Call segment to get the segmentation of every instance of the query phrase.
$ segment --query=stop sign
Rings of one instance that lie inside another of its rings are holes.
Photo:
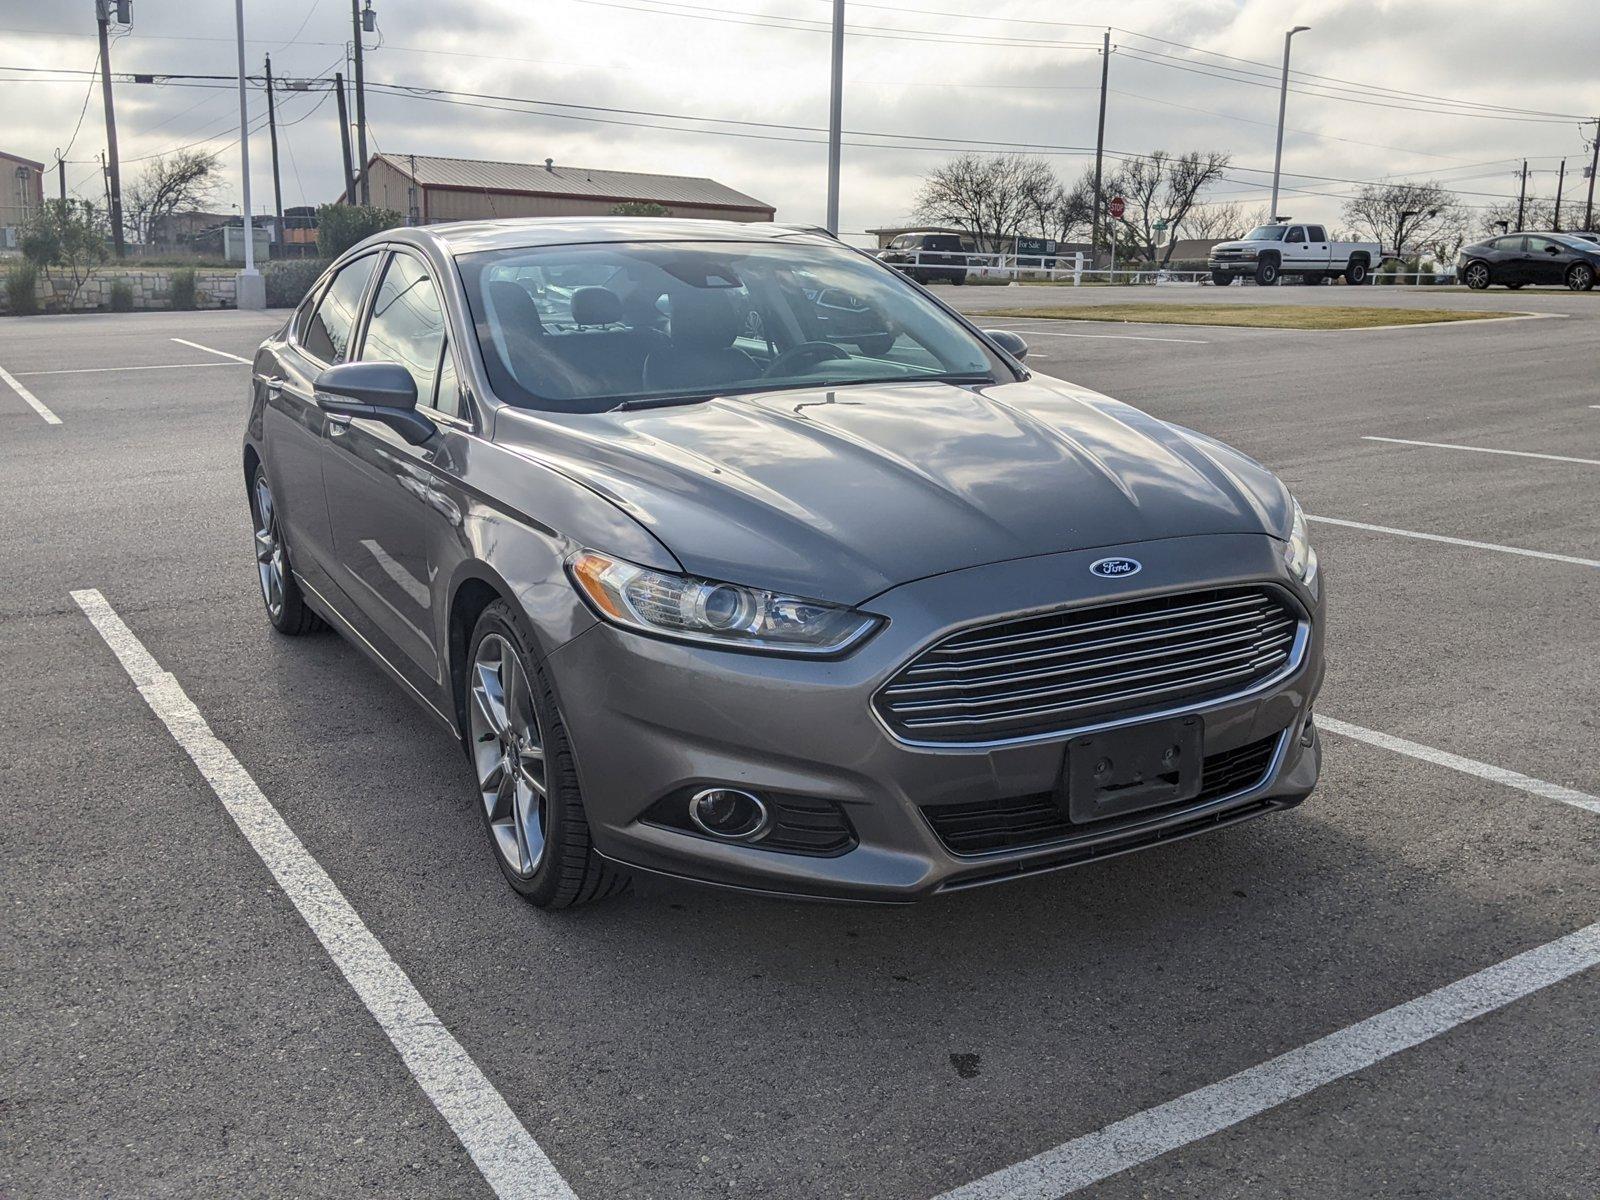
[[[1109,215],[1114,218],[1120,218],[1124,215],[1125,209],[1125,200],[1120,196],[1115,196],[1110,201],[1108,207]]]

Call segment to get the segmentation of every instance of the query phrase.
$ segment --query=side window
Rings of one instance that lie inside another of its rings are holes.
[[[1293,227],[1289,232],[1285,240],[1289,243],[1304,243],[1306,239],[1303,227]]]
[[[1559,249],[1558,244],[1549,239],[1541,237],[1528,237],[1528,251],[1538,254],[1545,254],[1554,249]]]
[[[376,297],[361,354],[362,361],[394,362],[406,367],[415,382],[419,403],[431,404],[444,340],[444,317],[437,292],[422,263],[406,253],[391,256]]]
[[[462,416],[459,384],[450,347],[447,339],[442,348],[442,356],[437,378],[436,392],[431,405],[440,412],[452,416]]]
[[[335,364],[346,361],[360,301],[376,265],[377,255],[367,255],[348,264],[337,274],[313,313],[301,338],[301,343],[310,354],[326,363]]]
[[[1309,241],[1315,243],[1324,243],[1328,240],[1324,227],[1316,226],[1309,226],[1307,229],[1307,236]]]

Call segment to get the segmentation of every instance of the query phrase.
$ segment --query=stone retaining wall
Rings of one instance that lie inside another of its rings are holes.
[[[110,308],[112,283],[126,280],[132,291],[132,305],[135,310],[170,309],[171,277],[178,268],[101,268],[94,271],[71,300],[71,312]],[[236,306],[236,271],[223,269],[195,269],[195,307],[199,309],[232,308]],[[72,283],[66,272],[53,268],[40,273],[36,293],[39,312],[68,312],[68,299],[72,292]],[[9,304],[4,288],[0,286],[0,313],[9,313]]]

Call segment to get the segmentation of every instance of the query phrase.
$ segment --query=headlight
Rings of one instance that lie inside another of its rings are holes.
[[[570,568],[575,586],[604,618],[624,627],[659,636],[774,653],[822,655],[840,652],[868,635],[881,622],[879,617],[824,603],[747,587],[657,571],[586,550],[573,557]]]
[[[1318,558],[1309,541],[1305,517],[1298,501],[1293,501],[1293,519],[1290,537],[1283,551],[1285,563],[1292,574],[1308,587],[1314,582],[1318,568]]]
[[[1259,257],[1260,250],[1256,249],[1247,249],[1249,248],[1240,250],[1241,257]]]

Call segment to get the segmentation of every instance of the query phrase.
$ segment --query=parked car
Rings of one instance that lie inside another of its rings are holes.
[[[1214,285],[1226,286],[1235,278],[1253,278],[1258,285],[1275,285],[1283,275],[1297,275],[1306,283],[1320,284],[1341,276],[1350,284],[1370,284],[1372,270],[1386,258],[1377,242],[1345,242],[1329,240],[1325,226],[1310,224],[1270,224],[1256,227],[1240,240],[1219,243],[1212,249],[1208,263]]]
[[[1029,373],[1017,335],[982,331],[892,270],[826,237],[769,227],[666,219],[557,218],[388,229],[347,251],[255,355],[242,459],[266,617],[284,635],[333,625],[398,682],[463,750],[493,856],[512,888],[537,905],[563,907],[618,891],[633,869],[775,894],[895,901],[1027,875],[1186,837],[1296,805],[1314,788],[1321,756],[1311,709],[1323,676],[1324,593],[1303,516],[1281,481],[1236,450],[1080,387]],[[819,328],[822,304],[832,311],[879,314],[878,327]]]
[[[969,266],[969,261],[960,235],[946,233],[913,233],[896,236],[879,255],[880,260],[905,273],[920,283],[947,282],[956,285],[965,284]]]
[[[1561,233],[1522,233],[1500,236],[1462,248],[1458,255],[1456,274],[1470,288],[1479,291],[1497,283],[1516,290],[1527,285],[1565,285],[1575,291],[1590,291],[1600,273],[1600,245],[1580,235]]]

